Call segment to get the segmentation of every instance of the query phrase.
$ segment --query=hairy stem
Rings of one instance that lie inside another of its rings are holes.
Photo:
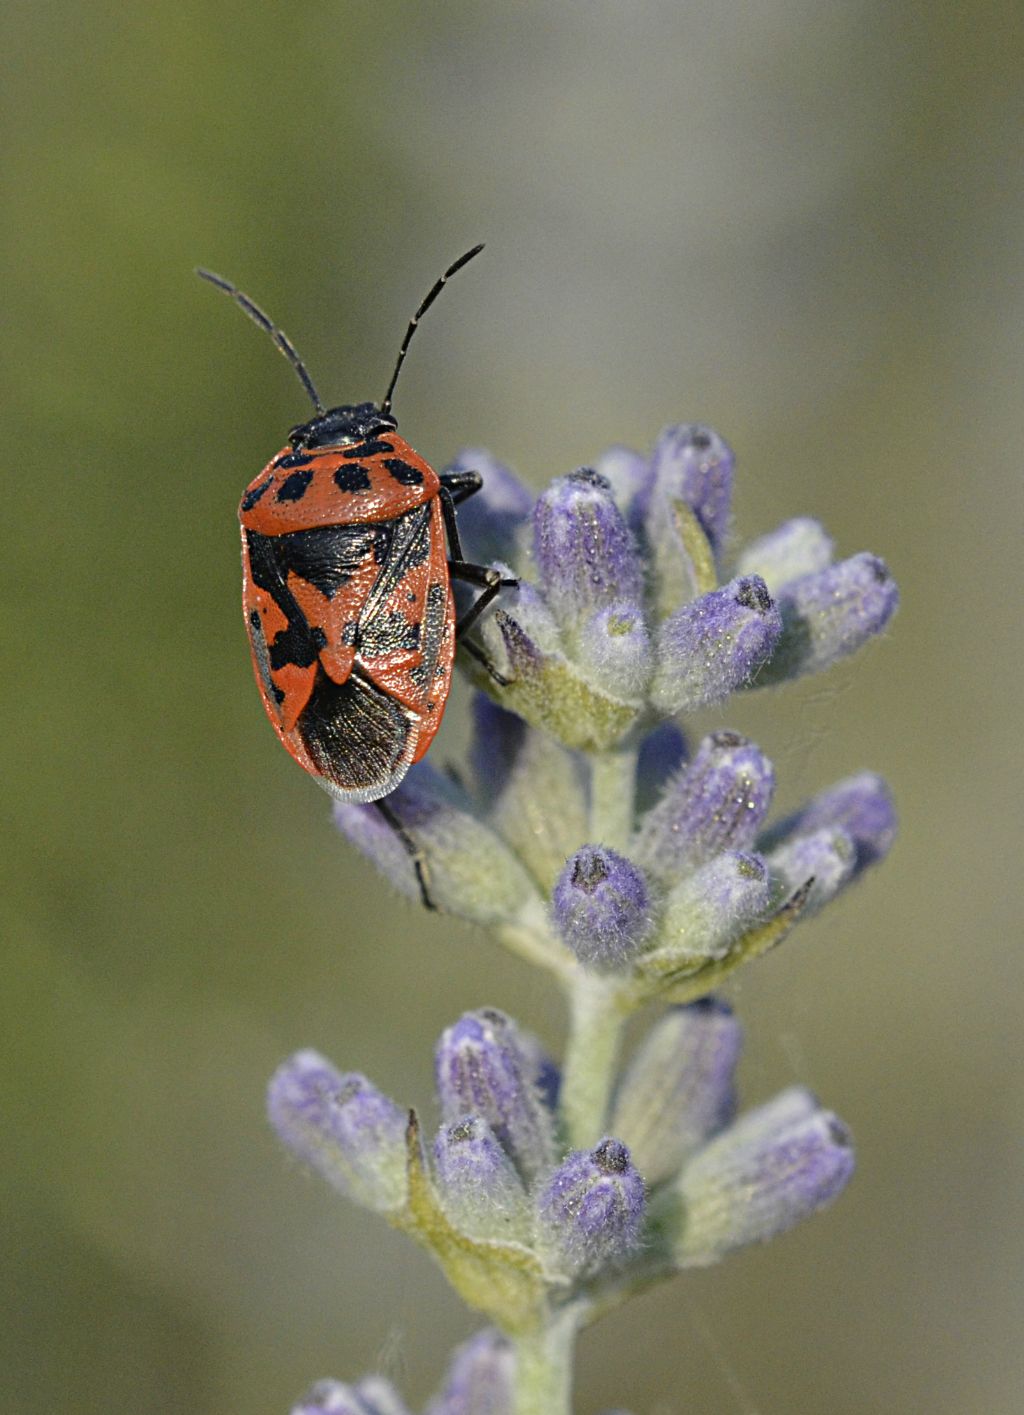
[[[589,1148],[602,1137],[606,1126],[611,1090],[615,1078],[623,1025],[631,1009],[619,981],[586,974],[581,969],[573,981],[570,992],[570,1031],[564,1060],[560,1104],[571,1146],[575,1148]]]
[[[547,1323],[529,1333],[514,1338],[516,1358],[516,1384],[513,1415],[571,1415],[573,1358],[576,1334],[576,1317],[569,1311],[551,1317]]]
[[[620,747],[597,755],[592,759],[590,825],[591,841],[620,851],[625,848],[633,829],[636,758],[636,749]]]

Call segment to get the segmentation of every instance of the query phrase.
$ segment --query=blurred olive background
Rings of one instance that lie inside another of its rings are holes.
[[[405,435],[436,464],[466,443],[490,446],[537,486],[617,440],[647,447],[665,422],[699,417],[719,427],[739,452],[738,531],[749,537],[798,512],[820,516],[845,552],[876,550],[902,581],[904,605],[886,639],[826,678],[731,706],[722,723],[751,733],[777,759],[783,805],[863,766],[892,780],[904,826],[891,861],[733,989],[750,1037],[741,1080],[751,1102],[798,1078],[814,1086],[854,1127],[861,1171],[839,1206],[776,1244],[651,1294],[585,1337],[579,1354],[578,1411],[628,1404],[639,1415],[1019,1411],[1023,1404],[1019,869],[1007,843],[1019,823],[1020,330],[1024,322],[1023,35],[1019,5],[902,6],[883,3],[427,3],[131,6],[72,2],[7,6],[3,23],[5,483],[6,750],[4,1305],[0,1406],[12,1415],[54,1410],[280,1414],[314,1377],[386,1370],[421,1404],[454,1344],[476,1326],[420,1253],[286,1162],[261,1115],[264,1080],[289,1050],[311,1044],[428,1109],[432,1040],[464,1007],[498,1004],[559,1045],[563,1017],[545,982],[469,927],[400,904],[330,830],[327,801],[277,747],[256,697],[238,604],[237,496],[309,407],[269,342],[190,271],[201,262],[232,276],[284,324],[332,401],[381,397],[406,319],[442,267],[478,239],[489,247],[429,315],[404,372],[397,405]],[[459,683],[442,753],[456,753],[467,690]]]

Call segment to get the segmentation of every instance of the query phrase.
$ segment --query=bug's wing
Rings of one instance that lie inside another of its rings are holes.
[[[356,670],[341,684],[334,683],[321,668],[317,674],[314,688],[295,730],[314,773],[332,796],[351,802],[371,801],[384,797],[400,783],[415,755],[419,734],[419,723],[415,716]]]

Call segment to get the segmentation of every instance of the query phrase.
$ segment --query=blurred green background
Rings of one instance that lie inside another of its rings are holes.
[[[783,805],[865,765],[892,780],[904,825],[891,861],[733,989],[750,1037],[741,1080],[751,1102],[798,1078],[814,1086],[854,1127],[861,1172],[837,1208],[776,1244],[649,1295],[584,1338],[577,1382],[580,1415],[622,1403],[640,1414],[918,1411],[1010,1415],[1024,1405],[1020,872],[1006,843],[1020,824],[1020,331],[1024,320],[1024,33],[1020,5],[848,3],[426,3],[130,6],[99,2],[8,5],[3,22],[5,589],[9,707],[4,735],[4,1298],[0,1406],[7,1413],[148,1411],[279,1415],[314,1377],[385,1369],[420,1403],[436,1383],[449,1347],[475,1327],[423,1255],[287,1163],[261,1116],[265,1078],[290,1049],[313,1044],[407,1101],[429,1106],[432,1040],[464,1007],[501,1004],[558,1046],[563,1018],[545,983],[472,929],[400,904],[330,830],[327,801],[276,746],[254,691],[238,603],[237,496],[307,408],[297,383],[265,339],[190,273],[197,262],[227,272],[283,322],[331,399],[380,397],[406,318],[441,267],[478,239],[489,248],[428,317],[398,390],[403,433],[435,464],[466,443],[488,445],[537,485],[619,440],[647,447],[665,422],[696,417],[716,424],[739,452],[738,531],[748,537],[797,512],[820,516],[845,552],[876,550],[899,576],[904,605],[887,638],[826,678],[731,707],[723,722],[752,734],[777,759]],[[443,753],[456,750],[466,691],[460,683]]]

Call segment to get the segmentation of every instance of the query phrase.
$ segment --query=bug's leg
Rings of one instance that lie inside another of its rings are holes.
[[[463,637],[503,588],[515,588],[519,584],[516,579],[502,576],[496,569],[473,564],[464,560],[455,511],[456,497],[463,499],[480,489],[482,483],[478,473],[469,471],[462,473],[450,473],[443,477],[439,495],[450,554],[448,565],[451,577],[478,586],[482,592],[455,625],[456,640],[462,640],[462,647],[483,666],[498,686],[507,686],[510,680],[498,670],[484,650]]]
[[[484,649],[470,640],[463,640],[459,647],[477,661],[485,670],[493,681],[500,687],[508,687],[513,680],[498,669],[491,657]]]
[[[434,903],[429,890],[430,871],[425,857],[393,809],[383,800],[378,800],[374,804],[381,815],[400,840],[407,853],[414,868],[424,907],[431,911],[438,911],[438,906]]]
[[[442,486],[449,495],[453,505],[458,505],[480,490],[483,484],[483,479],[480,473],[474,470],[464,470],[452,472],[442,473],[439,478]]]
[[[451,577],[481,588],[481,594],[456,623],[456,636],[461,637],[468,631],[503,588],[514,588],[518,586],[518,580],[501,576],[498,570],[465,562],[460,559],[449,559],[448,566]]]

